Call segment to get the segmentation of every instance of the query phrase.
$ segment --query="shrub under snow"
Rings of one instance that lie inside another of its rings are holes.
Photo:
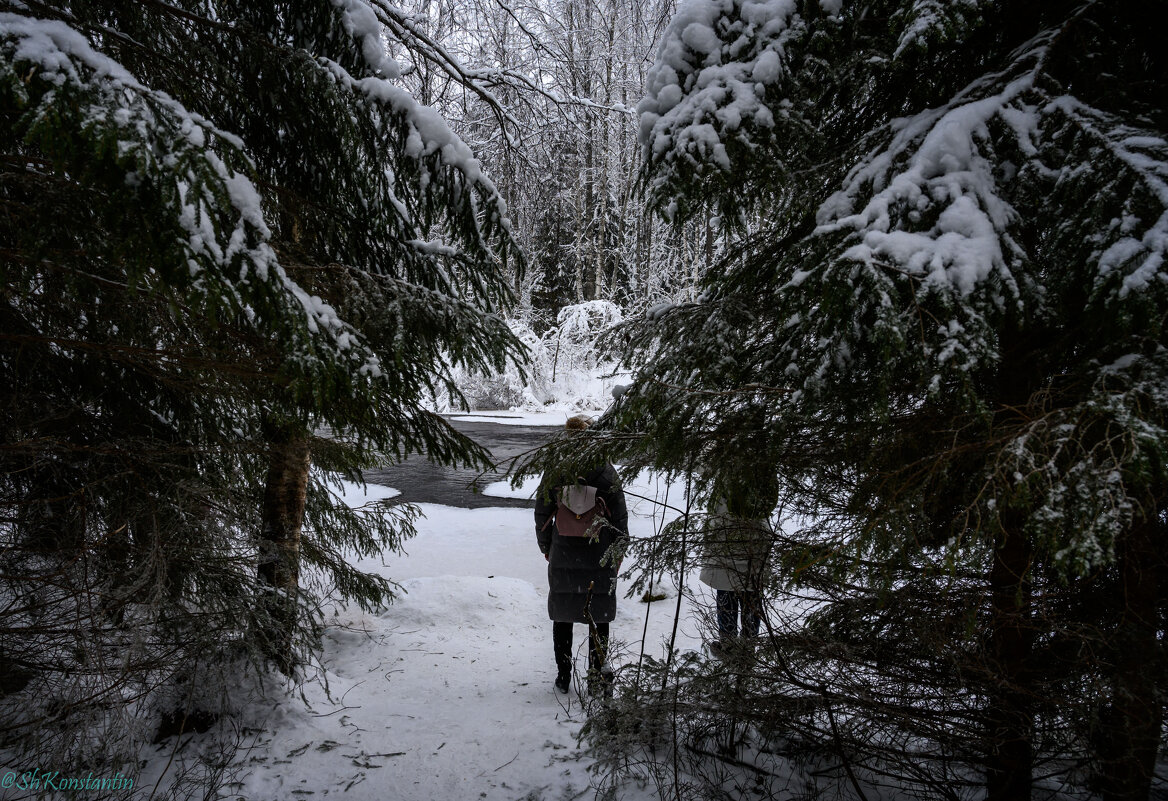
[[[540,336],[524,320],[509,320],[509,327],[530,351],[530,364],[526,374],[511,363],[503,373],[487,375],[459,368],[455,369],[456,379],[472,410],[527,409],[553,407],[577,410],[601,410],[610,402],[612,389],[619,382],[615,362],[603,357],[597,347],[601,337],[624,318],[620,308],[609,301],[597,300],[564,307],[558,314],[556,324]],[[449,410],[452,404],[444,398],[441,410]]]

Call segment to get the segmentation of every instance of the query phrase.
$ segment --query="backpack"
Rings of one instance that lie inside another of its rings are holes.
[[[594,523],[596,516],[606,517],[608,513],[604,499],[598,495],[598,487],[587,485],[576,484],[563,487],[560,491],[555,516],[556,529],[561,536],[574,537],[589,537],[599,532],[592,530],[598,528]]]

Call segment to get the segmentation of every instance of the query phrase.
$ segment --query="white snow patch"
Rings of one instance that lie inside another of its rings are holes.
[[[329,477],[327,481],[329,490],[341,501],[352,508],[357,509],[377,504],[400,495],[400,491],[390,487],[369,483],[362,485],[341,478]]]
[[[486,410],[463,414],[449,414],[445,415],[448,419],[469,422],[486,422],[504,425],[527,426],[545,426],[563,428],[568,418],[576,413],[561,409],[540,411]]]
[[[357,566],[400,581],[405,592],[386,610],[370,614],[340,606],[328,617],[323,661],[332,700],[317,681],[303,687],[311,711],[302,710],[300,699],[290,699],[269,715],[267,726],[244,761],[238,794],[250,798],[286,797],[293,791],[318,795],[337,792],[354,801],[383,801],[389,791],[396,801],[467,798],[506,801],[527,797],[556,798],[591,797],[590,760],[577,748],[576,737],[586,717],[582,695],[555,693],[545,562],[537,548],[532,511],[524,509],[461,509],[423,503],[418,536],[407,544],[409,555],[362,560]],[[635,662],[648,615],[647,652],[660,657],[671,628],[675,601],[648,605],[621,598],[612,630],[617,665]],[[684,650],[701,647],[701,627],[694,604],[685,598],[677,644]],[[645,801],[655,797],[651,788],[622,787],[622,799]],[[577,627],[575,642],[578,669],[586,661],[584,627]],[[634,517],[634,536],[652,533],[652,520]],[[712,596],[699,589],[699,607],[712,605]],[[676,588],[668,580],[661,590],[676,599]]]

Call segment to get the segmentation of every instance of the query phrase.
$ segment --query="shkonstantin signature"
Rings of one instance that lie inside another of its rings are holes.
[[[0,788],[7,789],[64,791],[69,792],[78,792],[106,790],[133,789],[134,779],[119,772],[112,777],[96,776],[91,772],[84,776],[62,774],[62,772],[37,768],[29,771],[6,771],[0,778]]]

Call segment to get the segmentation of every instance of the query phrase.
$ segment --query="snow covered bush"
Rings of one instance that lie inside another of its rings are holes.
[[[605,409],[611,401],[612,388],[619,382],[616,363],[602,355],[602,339],[624,318],[620,308],[609,301],[590,301],[564,307],[558,312],[556,324],[539,337],[525,321],[513,320],[508,322],[511,332],[528,350],[528,363],[524,369],[511,365],[499,372],[456,370],[456,383],[472,410],[482,410],[518,408],[531,409],[551,407],[569,410],[598,411]],[[454,408],[445,400],[441,410]]]
[[[539,408],[550,398],[546,388],[544,367],[548,357],[543,341],[524,320],[512,319],[506,322],[512,334],[527,350],[527,365],[523,368],[514,363],[508,363],[503,370],[486,372],[453,367],[454,382],[470,410],[500,410],[518,408]],[[438,410],[444,412],[461,410],[448,393],[439,399]]]
[[[603,410],[610,403],[616,363],[603,358],[601,344],[604,336],[623,318],[619,307],[608,301],[596,300],[564,307],[558,313],[556,326],[543,336],[544,349],[551,362],[550,366],[544,363],[544,380],[551,401],[569,408],[584,410]]]

